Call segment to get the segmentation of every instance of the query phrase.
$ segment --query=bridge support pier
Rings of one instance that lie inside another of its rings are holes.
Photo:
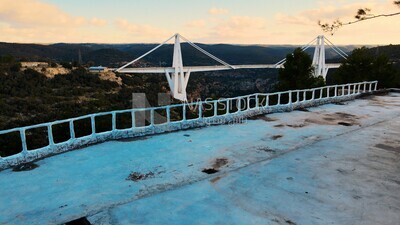
[[[312,65],[314,66],[314,76],[317,77],[322,76],[324,79],[325,80],[329,69],[326,65],[325,48],[325,37],[322,35],[321,35],[317,37],[317,41],[314,53]]]
[[[187,94],[186,89],[190,76],[190,70],[186,72],[184,71],[182,55],[181,47],[180,38],[179,34],[176,34],[175,37],[173,57],[172,67],[175,71],[171,72],[166,71],[166,77],[170,86],[171,94],[174,98],[183,101],[187,101]]]

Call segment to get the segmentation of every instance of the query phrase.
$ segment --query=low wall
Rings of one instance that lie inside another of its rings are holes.
[[[17,154],[5,157],[0,157],[0,170],[31,161],[94,144],[112,140],[137,137],[148,135],[157,134],[181,130],[221,124],[234,123],[250,117],[269,113],[294,111],[294,109],[312,107],[320,105],[351,100],[364,93],[371,93],[377,89],[377,81],[365,82],[331,86],[320,87],[312,89],[300,90],[292,90],[283,92],[271,93],[259,93],[231,98],[199,102],[138,109],[132,109],[108,112],[98,113],[75,118],[30,126],[0,131],[0,135],[19,131],[22,145],[22,151]],[[48,134],[48,146],[38,149],[29,150],[26,141],[26,131],[34,128],[47,128]],[[64,142],[58,143],[54,143],[52,126],[68,122],[70,130],[70,139]],[[82,137],[76,137],[75,134],[74,122],[85,119],[90,119],[91,123],[92,131],[90,135]],[[96,117],[111,115],[112,123],[112,130],[100,133],[96,131],[95,125]],[[116,120],[117,114],[130,113],[132,123],[130,128],[126,129],[117,129]],[[136,126],[135,114],[140,112],[150,114],[150,120],[148,126]],[[154,119],[156,110],[165,110],[167,115],[165,123],[159,124],[155,124]],[[176,121],[171,121],[171,109],[182,107],[183,115],[182,120]],[[193,119],[186,119],[186,110],[190,105],[198,108],[198,117]],[[227,106],[222,115],[218,108],[219,104],[225,104],[229,106],[233,103],[236,103],[234,112]],[[207,117],[202,114],[206,105],[213,106],[214,114]],[[288,102],[282,103],[283,99]],[[274,97],[275,102],[271,100]]]

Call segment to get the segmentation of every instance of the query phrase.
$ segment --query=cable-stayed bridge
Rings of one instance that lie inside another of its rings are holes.
[[[114,70],[117,72],[130,74],[141,73],[156,73],[165,74],[171,90],[171,95],[175,98],[183,101],[187,101],[187,96],[186,89],[191,73],[198,72],[246,69],[274,69],[283,68],[287,58],[281,60],[274,64],[264,64],[242,65],[232,65],[228,63],[199,47],[199,46],[179,34],[175,34],[160,44],[144,54],[121,67]],[[312,64],[314,68],[314,76],[321,76],[325,79],[329,69],[334,68],[338,68],[341,64],[328,64],[325,57],[326,47],[330,47],[332,49],[342,58],[346,59],[348,55],[322,35],[315,38],[310,42],[302,47],[301,50],[305,51],[311,47],[315,47]],[[158,49],[172,40],[174,38],[174,46],[172,66],[170,67],[143,67],[139,68],[131,67],[132,65]],[[181,40],[187,43],[194,48],[220,64],[216,66],[183,66],[183,57],[181,49]]]

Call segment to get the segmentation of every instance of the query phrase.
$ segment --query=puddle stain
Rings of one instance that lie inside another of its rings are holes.
[[[395,152],[400,153],[400,146],[398,146],[394,147],[386,144],[378,144],[374,146],[380,149],[384,149],[383,150]]]
[[[271,137],[272,140],[276,140],[281,138],[284,136],[282,135],[275,135]]]
[[[219,172],[220,168],[226,166],[229,162],[230,161],[226,158],[216,158],[210,168],[204,168],[202,171],[203,173],[212,174]]]

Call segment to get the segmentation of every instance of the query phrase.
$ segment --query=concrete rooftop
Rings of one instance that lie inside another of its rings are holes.
[[[107,142],[51,157],[35,162],[39,167],[29,171],[15,172],[10,169],[0,172],[0,224],[60,224],[85,216],[93,224],[400,224],[400,94],[391,93],[385,96],[372,96],[338,105],[333,104],[288,113],[269,114],[240,124],[215,126],[147,137],[140,139]],[[204,169],[219,171],[212,174],[203,173]]]

